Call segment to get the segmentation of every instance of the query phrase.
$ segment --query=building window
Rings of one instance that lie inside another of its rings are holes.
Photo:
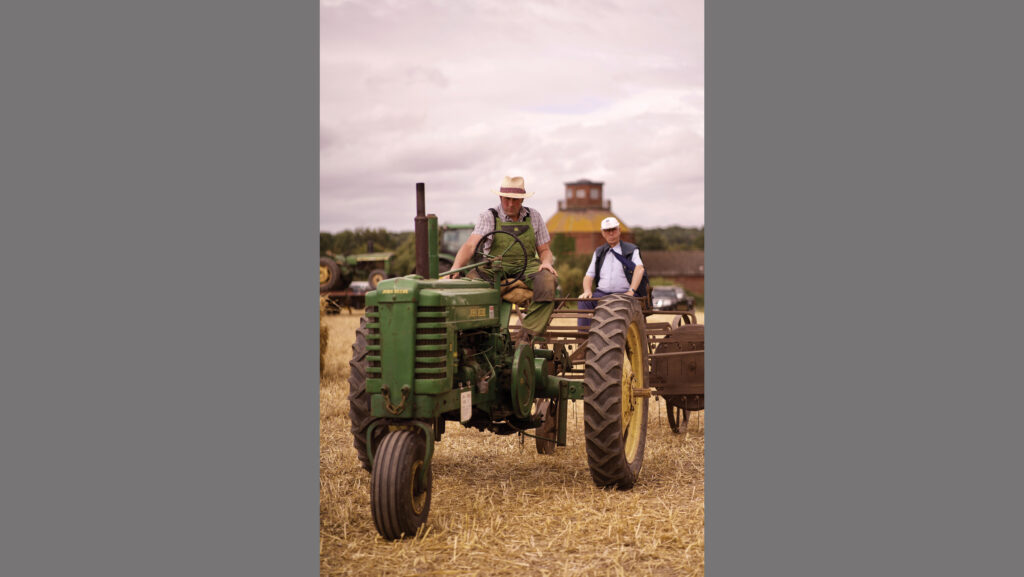
[[[571,199],[572,197],[572,190],[571,188],[567,188],[566,191],[566,197],[567,199]]]
[[[590,198],[593,200],[597,200],[599,197],[599,189],[597,188],[592,188],[590,192]]]
[[[576,194],[577,198],[585,198],[586,191],[583,189],[578,189]]]

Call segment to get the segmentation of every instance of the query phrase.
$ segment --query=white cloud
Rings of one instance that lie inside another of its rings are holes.
[[[538,193],[530,202],[546,215],[553,214],[565,182],[585,178],[603,181],[614,211],[632,226],[702,225],[704,221],[704,131],[703,4],[694,2],[525,2],[363,2],[354,0],[321,2],[321,229],[330,232],[367,225],[405,231],[412,227],[415,182],[427,182],[427,207],[444,221],[468,221],[496,199],[490,192],[505,174],[520,173]]]

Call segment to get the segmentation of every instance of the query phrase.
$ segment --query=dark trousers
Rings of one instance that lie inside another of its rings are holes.
[[[578,310],[592,310],[596,307],[597,301],[578,301]],[[578,327],[589,327],[591,323],[591,317],[581,317],[580,316],[577,320]],[[615,293],[607,293],[603,291],[594,289],[592,298],[598,299]]]

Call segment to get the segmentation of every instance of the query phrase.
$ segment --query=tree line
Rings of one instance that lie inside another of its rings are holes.
[[[320,256],[331,253],[338,256],[372,252],[392,252],[397,253],[391,267],[392,273],[400,277],[415,271],[415,239],[413,231],[391,232],[381,228],[357,228],[336,233],[320,232]],[[673,226],[660,228],[633,227],[635,243],[642,250],[704,250],[704,227],[696,228]],[[582,290],[582,280],[590,261],[591,255],[574,255],[574,243],[571,238],[563,235],[554,235],[551,246],[559,276],[559,284],[563,295],[578,295]]]

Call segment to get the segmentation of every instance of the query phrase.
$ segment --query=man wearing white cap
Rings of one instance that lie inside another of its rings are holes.
[[[507,232],[518,238],[525,248],[527,262],[525,283],[533,290],[532,301],[523,320],[523,327],[527,337],[531,338],[543,333],[553,310],[557,273],[553,267],[553,255],[550,249],[550,236],[542,216],[536,209],[523,206],[524,199],[533,196],[533,192],[527,193],[523,177],[505,177],[496,193],[500,198],[500,204],[480,213],[477,223],[471,235],[455,256],[452,269],[460,268],[468,263],[478,243],[483,236],[496,230]],[[491,238],[483,248],[485,253],[504,253],[514,241],[507,235],[498,234]],[[519,249],[511,249],[504,258],[503,269],[514,270],[522,267],[522,260],[514,261]]]
[[[601,298],[610,294],[623,293],[634,297],[643,281],[644,268],[639,249],[634,245],[620,240],[620,222],[614,217],[607,217],[601,221],[601,231],[606,243],[596,249],[583,280],[583,293],[578,297],[582,299]],[[593,301],[579,301],[578,309],[594,309],[597,303]],[[590,326],[591,319],[582,317],[578,321],[578,326]]]

